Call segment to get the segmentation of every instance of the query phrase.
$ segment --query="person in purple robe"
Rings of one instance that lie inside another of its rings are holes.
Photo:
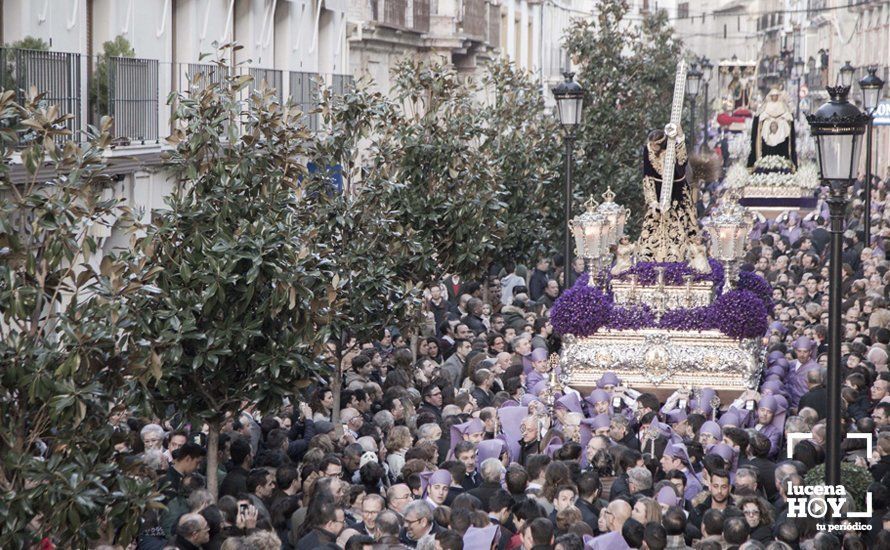
[[[761,397],[758,405],[756,419],[751,420],[752,427],[769,439],[771,447],[768,458],[772,460],[776,459],[781,448],[786,409],[783,403],[784,399],[780,396],[772,395],[766,395]]]
[[[505,468],[509,463],[509,454],[507,445],[505,441],[501,439],[483,440],[477,447],[477,455],[476,460],[477,466],[477,470],[481,470],[481,465],[486,459],[493,458],[497,458],[503,462],[506,461]]]
[[[698,440],[701,444],[706,453],[713,446],[722,441],[723,436],[721,427],[717,422],[711,421],[706,421],[700,427],[698,435]]]
[[[490,550],[494,544],[499,540],[499,528],[497,524],[492,524],[483,528],[479,528],[472,526],[469,527],[463,536],[463,542],[464,548],[483,550]]]
[[[590,417],[600,414],[610,414],[610,401],[611,397],[608,392],[602,389],[594,389],[586,399],[584,400],[591,406],[588,408]]]
[[[527,373],[526,382],[526,390],[531,390],[539,383],[543,381],[547,383],[550,367],[548,361],[548,353],[546,349],[542,348],[537,348],[531,352],[531,360],[532,370]]]
[[[810,370],[820,368],[818,364],[812,357],[816,348],[816,343],[806,336],[802,336],[794,342],[794,348],[797,358],[790,366],[786,379],[786,390],[789,397],[789,404],[791,408],[796,410],[800,399],[803,395],[809,391],[807,380],[807,374]]]
[[[681,443],[669,443],[666,447],[660,460],[663,471],[677,470],[683,473],[686,478],[686,487],[684,493],[684,498],[689,501],[704,490],[702,484],[691,465],[686,447]]]

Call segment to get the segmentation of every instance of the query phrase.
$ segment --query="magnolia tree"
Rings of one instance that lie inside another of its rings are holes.
[[[137,246],[149,263],[161,269],[156,282],[160,292],[151,306],[152,318],[146,337],[162,349],[163,376],[156,388],[159,398],[154,401],[160,414],[171,404],[198,430],[206,423],[208,433],[208,488],[216,494],[218,437],[224,422],[246,409],[269,412],[310,382],[326,335],[340,281],[314,248],[317,226],[300,224],[299,182],[306,172],[302,162],[307,133],[299,121],[302,113],[294,106],[278,104],[274,90],[260,88],[245,99],[250,76],[235,76],[219,61],[219,72],[226,75],[220,82],[195,82],[190,95],[172,95],[174,130],[169,140],[175,147],[168,159],[176,187],[167,200],[168,209],[156,212],[154,224]]]
[[[491,65],[484,75],[483,85],[490,100],[482,108],[484,120],[483,131],[485,135],[482,150],[493,165],[496,180],[503,189],[505,206],[498,215],[503,223],[504,231],[495,259],[502,262],[508,260],[534,263],[537,255],[550,253],[556,243],[564,216],[561,182],[563,162],[563,153],[560,128],[555,117],[546,111],[539,84],[534,81],[531,74],[520,70],[510,63],[498,62]]]
[[[111,119],[103,119],[100,129],[92,128],[89,143],[77,145],[64,125],[71,115],[61,115],[55,106],[46,107],[42,97],[31,95],[23,106],[15,103],[13,90],[0,94],[0,313],[0,455],[0,548],[24,548],[45,537],[73,548],[84,548],[99,541],[127,544],[138,532],[140,516],[147,507],[158,506],[152,480],[117,452],[116,445],[126,446],[128,429],[123,415],[145,398],[144,384],[160,376],[160,365],[148,342],[136,339],[149,314],[138,306],[155,290],[150,283],[159,270],[103,252],[101,237],[113,222],[125,224],[129,214],[108,191],[114,181],[104,173],[102,150],[110,141]],[[12,154],[20,148],[25,177],[12,177]]]

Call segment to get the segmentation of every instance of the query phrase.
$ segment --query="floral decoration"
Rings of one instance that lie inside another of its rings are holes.
[[[643,306],[629,307],[614,306],[612,309],[608,328],[615,330],[635,330],[647,327],[655,326],[655,317],[651,309],[648,305],[641,305]]]
[[[713,271],[710,275],[720,282],[714,285],[717,297],[711,305],[705,307],[673,309],[665,312],[658,322],[650,306],[646,305],[627,307],[615,305],[611,293],[604,292],[598,287],[589,287],[587,274],[580,275],[574,286],[557,299],[551,311],[551,323],[558,334],[572,334],[579,337],[589,336],[602,328],[614,330],[636,330],[644,328],[659,328],[673,330],[718,330],[730,337],[742,340],[760,337],[767,329],[767,314],[773,310],[772,289],[766,280],[752,272],[741,272],[736,290],[721,294],[724,275],[722,266],[714,260],[710,260]],[[654,266],[663,264],[640,263],[635,268],[642,285],[645,277],[652,277],[650,285],[655,283]],[[684,264],[673,264],[670,273],[682,282],[682,275],[691,270]],[[666,283],[671,284],[668,274],[668,268],[665,273]],[[700,280],[713,280],[700,274]],[[619,274],[619,279],[634,270]]]
[[[769,155],[759,158],[754,164],[754,171],[758,173],[763,172],[778,172],[791,173],[795,171],[795,166],[789,159],[776,155]]]
[[[767,310],[760,298],[752,292],[747,290],[733,290],[718,297],[713,304],[709,307],[712,311],[717,329],[728,336],[738,339],[756,338],[762,336],[766,331],[768,327]]]
[[[722,264],[714,259],[709,259],[711,273],[704,274],[696,271],[684,262],[640,262],[631,268],[619,274],[615,278],[621,281],[629,281],[631,275],[636,275],[638,283],[642,285],[655,285],[658,277],[656,267],[664,267],[664,281],[666,285],[682,286],[686,284],[684,277],[691,274],[693,282],[711,281],[716,288],[722,286],[724,279],[724,272]]]
[[[551,310],[550,321],[555,331],[561,334],[591,335],[609,322],[613,305],[611,294],[604,293],[597,287],[587,286],[587,274],[580,275],[574,286],[563,293],[557,300]]]
[[[772,297],[772,287],[764,278],[749,271],[742,271],[739,275],[737,286],[738,290],[746,290],[751,292],[757,296],[762,302],[768,314],[772,314],[774,310],[774,303]]]

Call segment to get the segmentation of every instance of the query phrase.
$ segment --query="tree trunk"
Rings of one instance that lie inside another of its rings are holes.
[[[214,421],[209,424],[207,459],[207,488],[213,496],[215,502],[218,497],[218,454],[219,434],[220,428],[218,422]]]
[[[340,361],[343,359],[338,359],[337,364],[334,368],[334,373],[330,383],[333,399],[333,406],[331,414],[331,420],[336,429],[340,427],[340,408],[342,384],[342,375],[340,371]]]

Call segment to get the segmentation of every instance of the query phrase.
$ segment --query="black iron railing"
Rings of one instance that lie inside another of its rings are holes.
[[[82,125],[81,55],[75,53],[55,52],[8,48],[0,48],[0,83],[3,89],[15,90],[17,102],[24,102],[29,91],[32,87],[44,95],[42,100],[48,105],[57,105],[61,115],[73,115],[64,124],[67,129],[71,131],[73,139],[80,140]]]
[[[108,114],[114,118],[114,136],[144,143],[158,140],[159,99],[158,80],[158,60],[112,57],[108,59]]]
[[[318,113],[311,113],[317,108],[319,103],[318,84],[318,75],[315,73],[292,71],[289,74],[289,85],[290,99],[301,108],[304,114],[304,122],[309,129],[315,131],[319,128]]]
[[[210,83],[221,83],[224,79],[227,68],[219,66],[215,64],[195,63],[182,64],[179,73],[180,79],[178,90],[184,92],[199,91],[205,89]]]
[[[347,75],[332,75],[331,89],[334,95],[343,95],[351,91],[354,87],[354,77]]]
[[[260,68],[251,67],[248,72],[253,79],[250,85],[250,90],[253,91],[260,88],[264,81],[268,87],[276,90],[276,96],[280,101],[283,88],[283,71],[274,69]]]

